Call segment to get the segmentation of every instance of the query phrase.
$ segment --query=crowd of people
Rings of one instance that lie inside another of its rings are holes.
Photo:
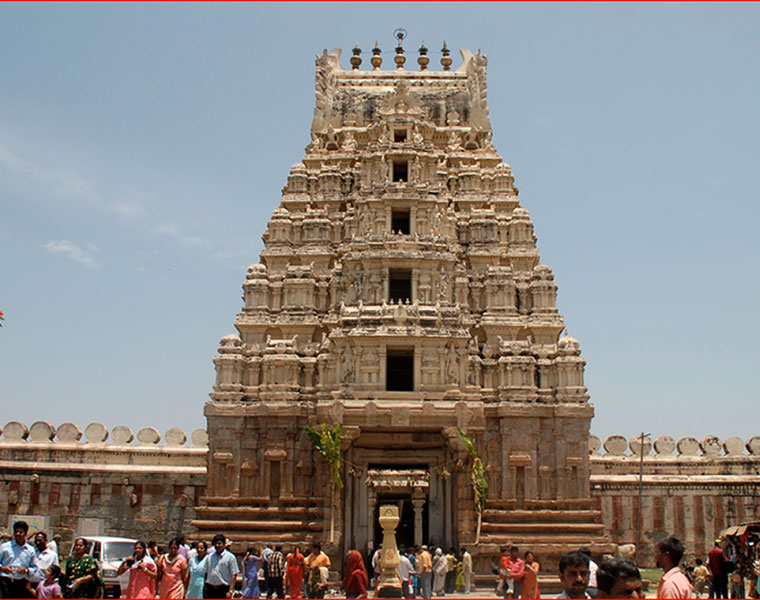
[[[746,542],[733,544],[728,540],[717,539],[704,561],[696,557],[682,566],[684,572],[692,583],[696,598],[760,598],[760,559],[757,555],[756,545],[760,539],[753,535]]]
[[[219,533],[208,543],[202,540],[189,544],[182,537],[170,540],[164,552],[153,542],[136,541],[132,555],[123,558],[116,575],[128,574],[128,586],[121,594],[129,598],[229,598],[240,595],[244,598],[324,598],[329,586],[330,559],[315,541],[304,554],[300,546],[250,545],[240,563],[229,547],[232,543]],[[59,556],[59,546],[42,530],[27,541],[28,523],[14,522],[12,539],[0,545],[0,598],[101,598],[105,589],[99,561],[90,554],[86,538],[76,538],[69,556]],[[683,543],[671,536],[655,544],[655,562],[664,571],[656,591],[656,598],[745,598],[745,584],[735,587],[732,573],[741,572],[735,555],[726,556],[718,540],[704,562],[698,558],[685,563]],[[391,582],[407,598],[427,598],[470,594],[475,590],[472,555],[465,549],[420,546],[398,549],[399,562]],[[587,548],[565,553],[559,561],[560,598],[643,598],[641,573],[633,562],[619,557],[596,564]],[[493,563],[498,598],[540,598],[539,581],[540,565],[532,550],[521,553],[517,545],[504,546],[498,563]],[[366,598],[376,589],[390,582],[382,578],[382,545],[366,557],[356,549],[347,553],[342,569],[345,578],[332,591],[347,598]],[[749,598],[760,598],[757,580],[760,563],[750,567]]]
[[[318,543],[313,543],[305,557],[297,546],[285,556],[281,546],[265,544],[260,551],[254,546],[249,547],[242,561],[242,574],[237,557],[229,550],[230,543],[223,534],[216,534],[210,544],[202,540],[189,544],[181,537],[170,540],[163,552],[155,542],[135,541],[132,555],[123,557],[116,572],[118,576],[128,574],[128,586],[121,594],[128,598],[232,598],[242,576],[242,596],[246,598],[272,597],[284,598],[286,591],[290,598],[323,598],[327,586],[330,561]],[[30,543],[27,539],[29,527],[23,520],[13,523],[13,538],[0,546],[0,598],[102,598],[104,594],[103,572],[98,560],[90,554],[89,541],[83,537],[75,538],[70,556],[63,558],[55,541],[49,541],[44,531],[36,533]]]

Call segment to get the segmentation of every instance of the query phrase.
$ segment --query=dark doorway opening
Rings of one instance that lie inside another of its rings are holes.
[[[281,477],[280,468],[280,461],[270,461],[270,503],[275,505],[279,504],[280,488],[280,481]]]
[[[408,301],[411,302],[412,292],[412,271],[407,269],[389,269],[389,301],[394,303],[400,301],[404,302]]]
[[[386,378],[386,389],[389,391],[414,391],[414,349],[389,349],[387,351]]]
[[[408,161],[406,160],[393,160],[393,182],[407,182],[409,174]]]
[[[392,210],[391,227],[392,232],[400,233],[406,235],[410,234],[410,213],[408,209],[400,210],[402,209]]]

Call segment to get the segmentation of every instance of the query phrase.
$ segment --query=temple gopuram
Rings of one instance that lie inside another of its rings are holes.
[[[563,333],[566,324],[556,308],[557,288],[551,268],[541,263],[529,211],[520,204],[512,172],[494,147],[487,103],[486,56],[463,49],[461,66],[453,70],[449,50],[444,44],[441,70],[429,70],[428,48],[420,48],[415,69],[408,69],[400,37],[393,66],[383,70],[380,48],[373,48],[370,69],[362,69],[361,49],[353,49],[349,70],[340,65],[340,49],[322,53],[316,60],[316,102],[310,140],[302,160],[291,168],[279,205],[267,225],[260,262],[249,267],[243,284],[244,304],[234,323],[237,333],[222,338],[215,361],[217,379],[205,408],[209,442],[207,488],[192,524],[203,534],[226,533],[239,551],[249,543],[305,544],[318,539],[334,559],[354,548],[368,552],[382,540],[376,513],[381,503],[399,506],[398,543],[470,548],[481,573],[505,543],[529,545],[550,566],[564,550],[587,546],[596,554],[611,549],[589,490],[589,424],[594,412],[584,382],[584,362],[578,341]],[[305,427],[338,433],[340,483],[331,474],[331,467],[306,434]],[[478,511],[471,471],[475,455],[482,462],[488,492]]]

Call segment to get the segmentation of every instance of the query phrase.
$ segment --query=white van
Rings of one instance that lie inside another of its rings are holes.
[[[121,598],[122,592],[126,592],[129,581],[129,570],[117,578],[117,570],[124,558],[132,556],[134,552],[134,545],[137,540],[129,538],[96,536],[76,536],[85,538],[89,545],[89,554],[95,558],[101,566],[102,573],[105,586],[105,598]]]

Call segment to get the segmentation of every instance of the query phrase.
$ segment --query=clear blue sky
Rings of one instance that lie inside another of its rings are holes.
[[[610,434],[753,436],[760,433],[758,291],[758,158],[760,154],[759,4],[466,4],[430,3],[242,4],[1,4],[0,17],[0,306],[7,319],[0,333],[0,427],[9,421],[120,425],[193,429],[205,426],[202,410],[214,380],[213,358],[219,338],[232,331],[246,268],[257,261],[263,234],[291,165],[302,158],[312,117],[314,56],[325,48],[342,47],[345,66],[355,41],[368,53],[377,38],[390,65],[395,27],[406,27],[410,64],[424,39],[437,69],[442,42],[489,54],[488,91],[495,145],[514,170],[522,204],[531,212],[543,261],[555,270],[559,308],[588,361],[586,380],[597,413],[591,431],[603,438]]]

